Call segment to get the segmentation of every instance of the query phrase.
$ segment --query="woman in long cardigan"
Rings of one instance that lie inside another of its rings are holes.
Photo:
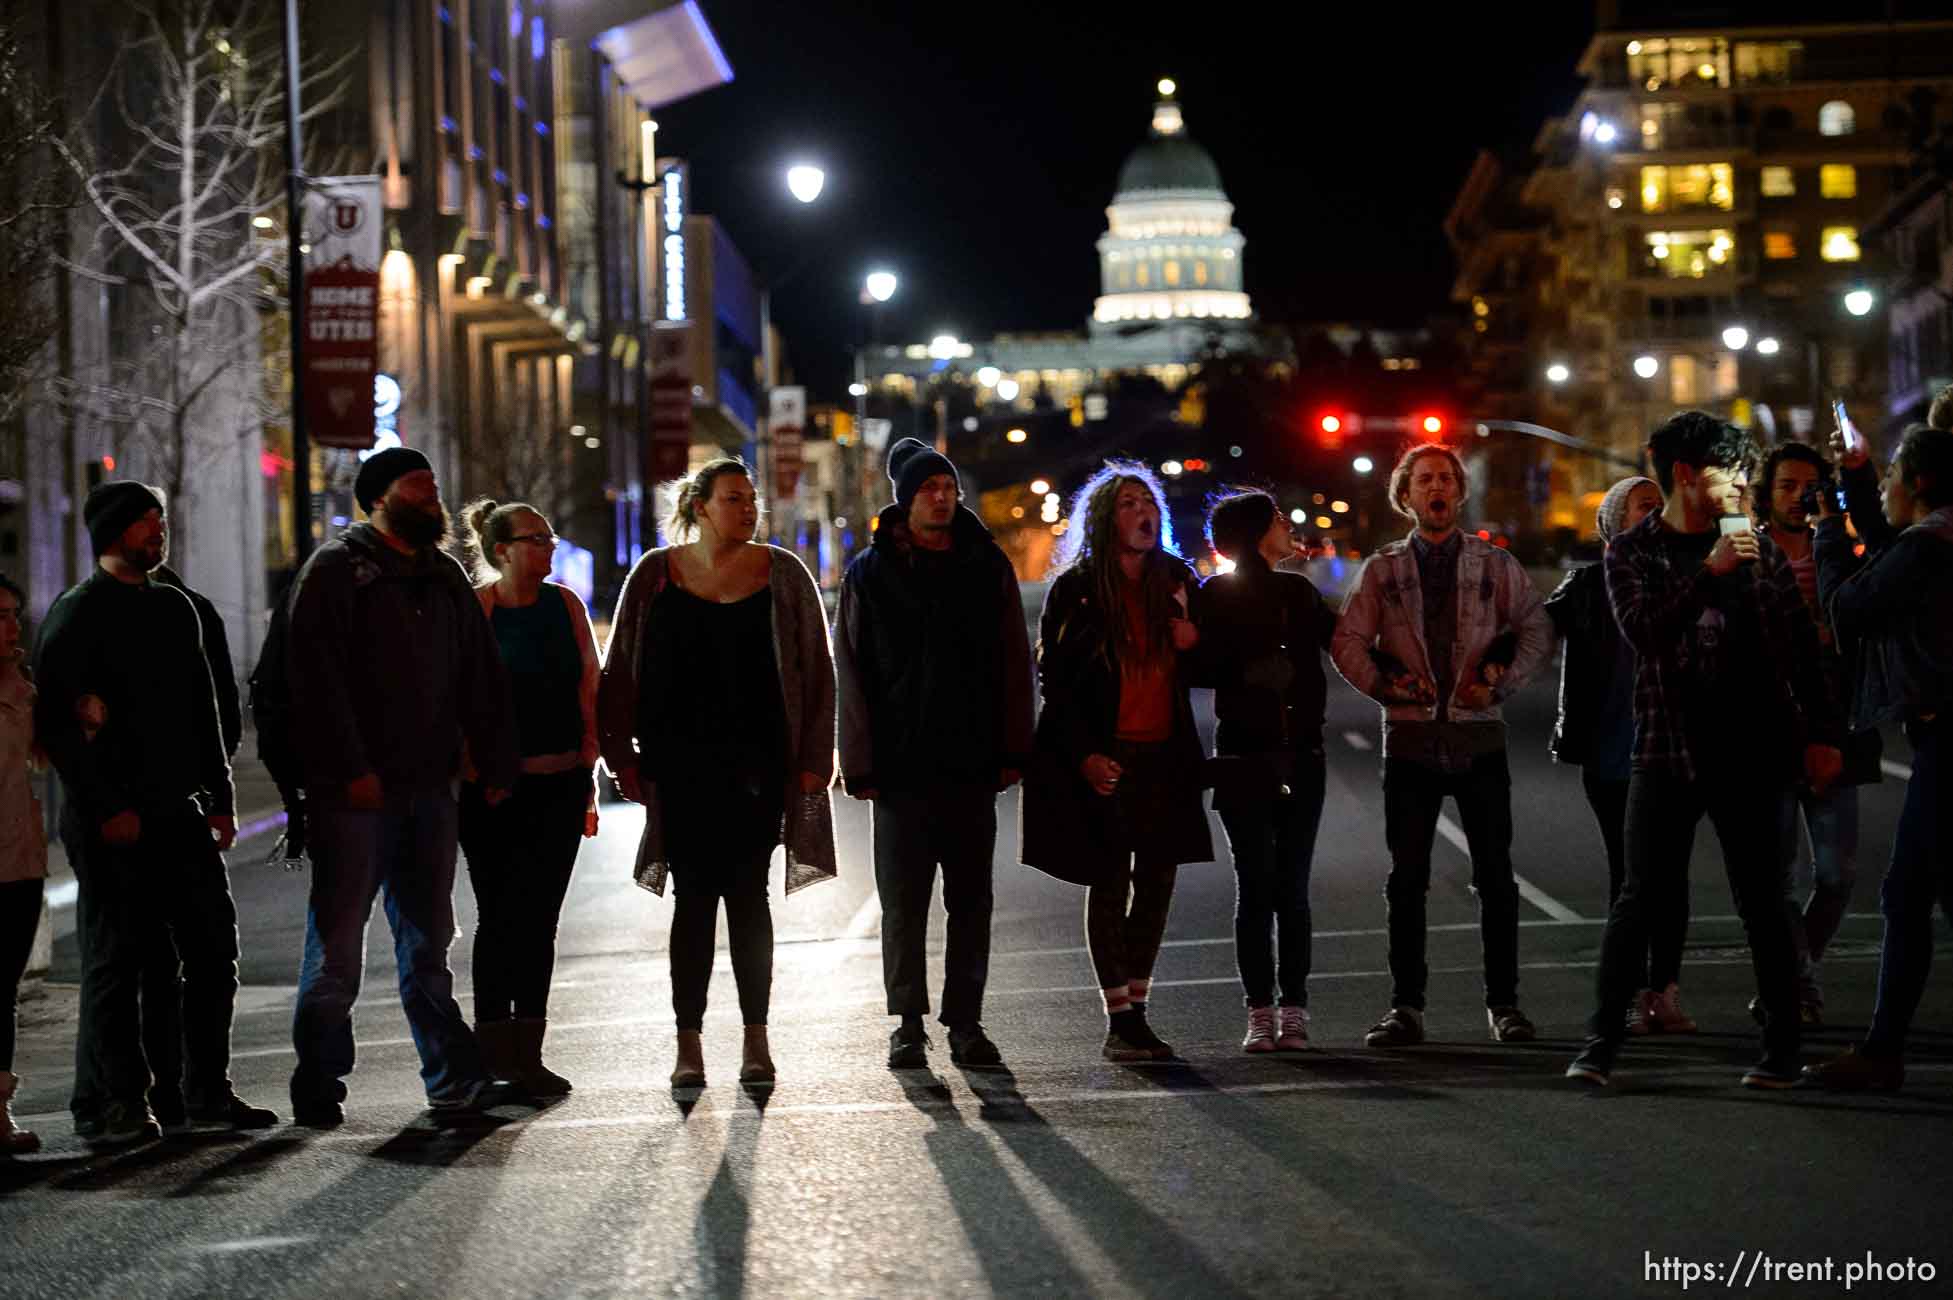
[[[1153,969],[1160,949],[1179,865],[1214,858],[1202,797],[1202,755],[1188,695],[1190,665],[1183,661],[1198,641],[1193,616],[1198,587],[1194,572],[1173,552],[1165,522],[1163,493],[1149,471],[1137,464],[1110,462],[1081,489],[1068,531],[1063,570],[1050,586],[1042,615],[1037,656],[1042,706],[1022,802],[1021,860],[1058,878],[1087,886],[1086,935],[1109,1026],[1101,1054],[1113,1061],[1170,1059],[1174,1050],[1153,1032],[1146,1015]]]
[[[701,1036],[719,903],[725,903],[733,968],[745,1025],[741,1081],[770,1084],[775,1076],[766,1030],[772,966],[772,925],[765,884],[773,848],[785,845],[787,893],[836,874],[829,787],[834,773],[835,681],[823,607],[812,577],[792,553],[753,541],[759,507],[744,463],[724,458],[701,468],[682,484],[666,531],[676,544],[646,553],[634,568],[620,597],[599,691],[599,727],[603,756],[625,796],[646,806],[636,868],[637,883],[661,896],[668,875],[676,881],[670,960],[677,1033],[676,1087],[705,1083]]]

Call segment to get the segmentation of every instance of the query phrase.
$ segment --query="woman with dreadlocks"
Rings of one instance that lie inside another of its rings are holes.
[[[1085,932],[1109,1023],[1102,1055],[1113,1061],[1170,1059],[1174,1051],[1152,1031],[1145,1017],[1152,972],[1161,945],[1179,864],[1212,860],[1212,846],[1201,796],[1201,755],[1182,660],[1196,645],[1197,578],[1173,548],[1162,487],[1149,469],[1137,463],[1112,461],[1078,492],[1042,614],[1037,652],[1042,708],[1022,805],[1021,858],[1026,864],[1087,889]]]

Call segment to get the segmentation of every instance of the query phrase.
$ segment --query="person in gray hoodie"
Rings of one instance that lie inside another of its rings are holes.
[[[478,1042],[454,1000],[447,954],[452,941],[458,818],[454,787],[466,747],[490,807],[507,797],[519,768],[512,699],[499,652],[464,569],[438,547],[448,528],[431,465],[419,451],[395,447],[368,458],[355,480],[355,500],[370,516],[318,550],[301,571],[291,598],[287,669],[295,706],[295,746],[305,782],[314,863],[294,1025],[298,1063],[290,1083],[296,1121],[325,1129],[343,1122],[344,1078],[355,1065],[351,1011],[360,989],[366,925],[381,886],[398,961],[401,996],[430,1105],[437,1111],[470,1109],[497,1098]]]

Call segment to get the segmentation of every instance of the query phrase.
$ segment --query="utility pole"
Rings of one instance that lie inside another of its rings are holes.
[[[312,551],[310,451],[303,390],[304,291],[302,143],[300,138],[301,86],[297,0],[285,0],[283,8],[286,84],[286,143],[288,220],[288,312],[290,320],[290,364],[292,476],[294,538],[297,566],[302,567]]]

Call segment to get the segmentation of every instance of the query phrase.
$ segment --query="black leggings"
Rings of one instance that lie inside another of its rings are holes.
[[[1134,980],[1150,980],[1163,940],[1177,876],[1178,864],[1151,862],[1136,856],[1130,868],[1118,867],[1115,880],[1087,888],[1085,923],[1088,948],[1100,989],[1122,988]]]
[[[459,836],[479,909],[472,961],[476,1023],[545,1018],[555,959],[558,921],[579,849],[591,787],[590,771],[581,768],[549,775],[522,774],[512,794],[494,808],[487,807],[478,784],[464,785],[459,811]]]
[[[773,928],[767,891],[769,854],[733,867],[673,866],[674,907],[669,948],[673,1009],[679,1031],[701,1030],[714,961],[716,927],[720,900],[724,900],[732,967],[744,1024],[766,1025],[773,963]]]
[[[19,983],[25,971],[39,924],[45,881],[36,879],[0,883],[0,1072],[12,1072],[16,1040],[15,1010]]]

